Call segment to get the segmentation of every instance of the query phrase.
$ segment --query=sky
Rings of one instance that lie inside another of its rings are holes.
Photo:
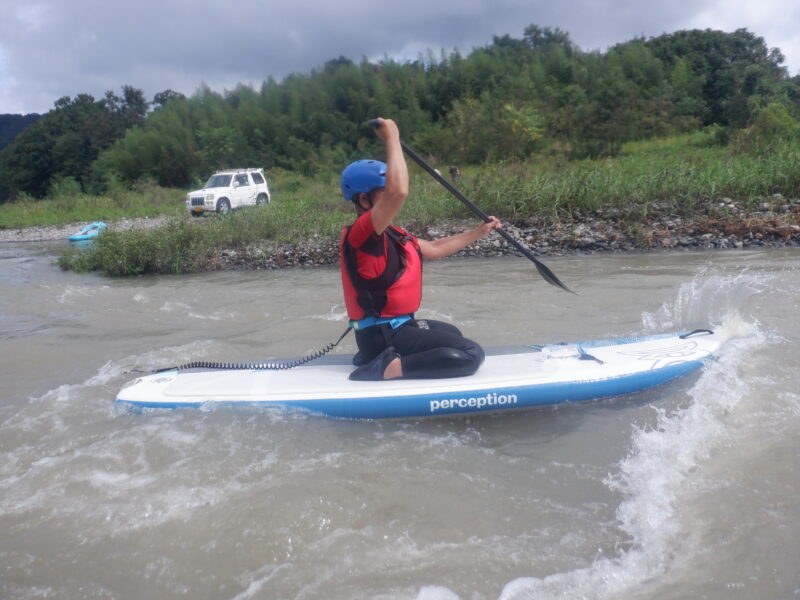
[[[142,90],[148,100],[167,88],[191,96],[202,84],[220,93],[242,84],[257,87],[270,76],[279,80],[289,73],[307,73],[342,55],[353,60],[413,60],[430,51],[436,56],[456,50],[463,54],[492,42],[493,36],[509,35],[520,40],[529,24],[563,29],[583,51],[605,50],[610,46],[641,36],[650,37],[685,29],[712,29],[731,32],[744,27],[783,52],[790,75],[800,75],[800,0],[517,0],[281,0],[0,0],[0,114],[45,113],[62,97],[87,93],[99,99],[110,89],[119,95],[126,84]]]

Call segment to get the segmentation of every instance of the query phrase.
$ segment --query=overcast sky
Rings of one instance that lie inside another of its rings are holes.
[[[257,86],[270,75],[278,79],[291,72],[306,73],[341,55],[356,60],[385,58],[414,59],[423,51],[459,50],[462,54],[491,42],[494,34],[520,38],[527,24],[562,28],[583,51],[604,50],[609,46],[639,36],[651,37],[683,29],[708,28],[730,32],[742,27],[764,38],[768,46],[782,49],[790,75],[800,74],[800,0],[404,0],[393,2],[355,0],[0,0],[0,113],[48,112],[59,97],[88,93],[100,99],[108,89],[118,93],[124,84],[143,90],[147,99],[168,88],[191,96],[203,82],[218,93],[242,83]]]

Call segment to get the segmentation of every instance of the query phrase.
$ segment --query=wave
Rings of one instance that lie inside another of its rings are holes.
[[[731,276],[704,270],[690,282],[682,285],[673,301],[665,303],[658,312],[642,314],[645,328],[655,331],[713,325],[728,340],[717,359],[709,363],[688,393],[690,403],[670,412],[656,407],[658,417],[653,427],[634,430],[629,455],[618,463],[617,470],[604,481],[609,488],[622,494],[624,499],[615,512],[620,529],[629,536],[626,550],[615,558],[599,558],[587,567],[539,578],[526,576],[509,582],[502,591],[501,600],[585,598],[601,599],[619,597],[642,589],[652,580],[669,572],[698,551],[682,519],[682,506],[711,452],[728,440],[728,417],[742,401],[758,391],[759,379],[745,371],[752,356],[778,335],[763,333],[758,324],[754,299],[766,291],[778,289],[779,276],[744,272]]]
[[[616,511],[619,526],[630,538],[629,549],[616,558],[601,558],[584,568],[540,578],[519,578],[507,584],[500,596],[501,600],[565,598],[611,598],[639,588],[649,580],[667,572],[696,550],[690,547],[692,538],[686,534],[681,517],[681,501],[709,453],[727,438],[726,415],[758,385],[755,380],[743,381],[739,374],[740,367],[765,343],[766,337],[732,313],[723,332],[734,338],[726,344],[717,360],[708,364],[689,393],[690,404],[671,413],[659,408],[655,427],[635,430],[629,455],[618,464],[618,470],[604,482],[612,489],[621,492],[625,498]],[[736,337],[749,330],[747,338]]]

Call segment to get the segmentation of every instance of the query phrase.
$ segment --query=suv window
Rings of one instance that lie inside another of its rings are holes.
[[[257,172],[252,172],[251,175],[255,184],[259,185],[265,183],[265,181],[261,174]]]
[[[230,186],[232,175],[230,174],[216,174],[211,176],[205,185],[205,188],[228,187]]]
[[[239,184],[239,186],[249,186],[249,180],[247,176],[247,174],[239,174],[235,176],[235,182]]]

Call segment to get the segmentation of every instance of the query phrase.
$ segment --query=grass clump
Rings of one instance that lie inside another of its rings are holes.
[[[129,276],[145,274],[166,273],[179,274],[197,271],[204,264],[213,248],[214,242],[200,227],[195,227],[191,223],[176,219],[164,227],[149,230],[107,231],[97,238],[90,248],[73,250],[61,256],[57,262],[62,268],[83,272],[99,270],[110,276]]]

